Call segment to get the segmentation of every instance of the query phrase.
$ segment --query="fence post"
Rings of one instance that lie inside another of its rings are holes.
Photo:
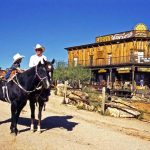
[[[105,112],[105,105],[106,93],[106,88],[104,86],[102,89],[102,107],[101,105],[102,109],[102,114],[106,113]]]
[[[65,81],[64,86],[64,92],[63,90],[64,95],[63,104],[66,104],[66,100],[67,90],[67,81]]]
[[[135,67],[136,66],[132,65],[132,93],[135,89],[135,82],[134,77],[135,79]]]

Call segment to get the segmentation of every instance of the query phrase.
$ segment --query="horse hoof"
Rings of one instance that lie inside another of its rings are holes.
[[[10,134],[16,136],[17,136],[17,134],[21,133],[17,130],[19,129],[11,129],[11,130]]]
[[[9,133],[13,136],[17,136],[17,133],[13,132],[11,132]]]
[[[39,134],[41,134],[41,131],[38,131]]]
[[[37,132],[40,133],[41,133],[41,129],[37,129]]]
[[[33,133],[35,132],[34,129],[30,129],[30,132]]]
[[[41,133],[41,127],[39,126],[37,126],[37,129],[38,133]]]

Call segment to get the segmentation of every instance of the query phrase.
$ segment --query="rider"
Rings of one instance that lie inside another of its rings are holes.
[[[16,70],[17,73],[21,73],[24,71],[20,69],[20,65],[22,61],[22,58],[24,58],[24,56],[19,54],[20,53],[18,53],[14,55],[13,58],[13,64],[12,65],[8,70],[4,78],[4,79],[8,80],[6,79],[9,79],[10,75],[11,75],[12,71]]]
[[[36,54],[31,56],[30,59],[29,63],[29,67],[33,67],[36,66],[41,60],[41,63],[45,63],[42,61],[44,60],[42,59],[47,60],[47,57],[43,55],[44,50],[45,52],[45,47],[41,46],[43,45],[37,44],[36,43],[35,50]],[[50,96],[50,90],[48,89],[47,91],[46,88],[43,94],[42,92],[43,98],[45,98],[45,101],[49,100],[48,99],[49,94]]]
[[[45,50],[45,49],[42,45],[38,44],[36,44],[35,49],[36,54],[31,56],[30,58],[29,67],[33,67],[36,66],[41,60],[41,63],[43,63],[43,59],[46,60],[47,60],[47,57],[43,55],[43,53]]]

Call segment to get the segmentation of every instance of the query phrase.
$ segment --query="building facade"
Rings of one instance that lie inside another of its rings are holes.
[[[137,85],[141,83],[140,82],[142,79],[146,85],[150,86],[150,32],[146,25],[142,23],[135,25],[134,29],[129,31],[112,34],[96,37],[95,42],[90,44],[76,46],[65,48],[68,52],[68,64],[71,64],[73,61],[75,65],[79,64],[90,69],[93,73],[94,77],[94,81],[99,83],[103,80],[109,81],[110,82],[114,82],[116,79],[120,81],[130,81],[133,85],[135,81]]]

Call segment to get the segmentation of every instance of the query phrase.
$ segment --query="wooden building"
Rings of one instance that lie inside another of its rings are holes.
[[[144,84],[150,86],[150,32],[146,25],[142,23],[135,25],[134,29],[129,31],[112,34],[101,36],[96,37],[95,43],[94,43],[83,45],[76,46],[65,48],[68,52],[68,62],[70,65],[73,61],[75,65],[79,64],[90,69],[93,72],[94,76],[94,81],[99,83],[103,80],[110,81],[108,82],[113,82],[117,79],[121,81],[129,81],[133,83],[136,82],[137,85],[140,84],[140,79],[144,80]]]

